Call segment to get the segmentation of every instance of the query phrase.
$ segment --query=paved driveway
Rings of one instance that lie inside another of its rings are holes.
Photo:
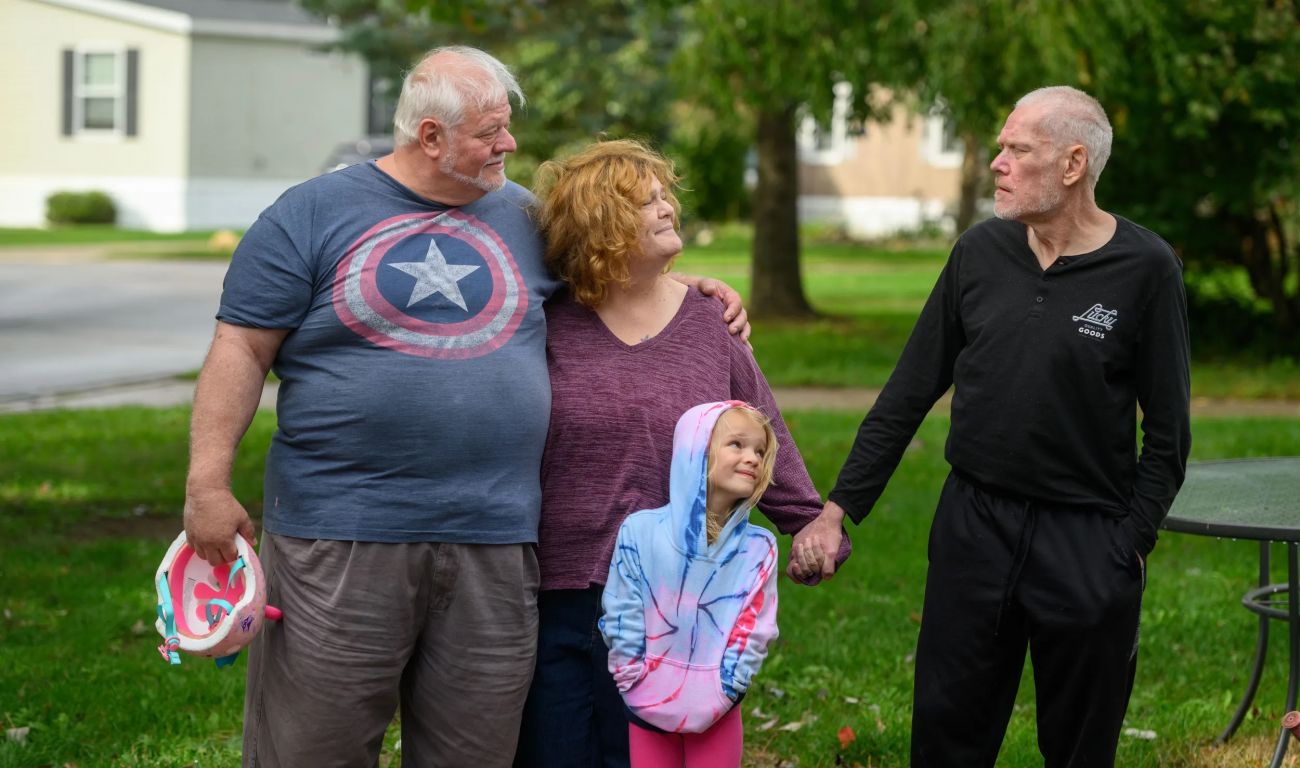
[[[0,402],[20,400],[171,375],[200,367],[213,331],[222,280],[227,266],[225,262],[87,261],[70,258],[27,260],[10,252],[0,263]]]

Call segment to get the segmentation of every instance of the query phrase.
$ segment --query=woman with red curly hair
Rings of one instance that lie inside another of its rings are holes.
[[[546,262],[568,286],[545,306],[548,326],[547,357],[552,389],[551,421],[542,468],[543,494],[538,553],[541,580],[537,668],[525,710],[516,766],[628,766],[628,717],[607,664],[608,653],[599,630],[602,594],[619,525],[630,512],[663,506],[669,498],[668,477],[676,420],[698,403],[726,400],[749,401],[770,417],[782,449],[777,458],[773,483],[757,506],[785,535],[797,532],[821,513],[822,504],[747,344],[727,333],[720,304],[668,275],[683,246],[678,230],[677,176],[670,161],[637,141],[600,141],[569,158],[545,163],[538,171],[538,226],[547,241]],[[848,556],[848,538],[842,537],[839,561]]]

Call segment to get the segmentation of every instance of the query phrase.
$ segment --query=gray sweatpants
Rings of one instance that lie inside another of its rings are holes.
[[[266,533],[259,552],[268,582],[268,602],[284,611],[282,622],[266,622],[251,646],[244,723],[243,766],[295,766],[369,768],[376,765],[384,734],[400,702],[402,766],[510,766],[513,757],[521,714],[534,667],[537,630],[538,567],[533,544],[473,545],[438,543],[379,543],[297,539]]]

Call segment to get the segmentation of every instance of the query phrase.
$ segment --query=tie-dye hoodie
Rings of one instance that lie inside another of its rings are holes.
[[[775,574],[779,563],[773,534],[748,522],[749,508],[734,511],[711,547],[706,534],[707,458],[713,427],[723,412],[742,403],[719,402],[694,406],[681,417],[676,426],[670,478],[670,500],[668,506],[632,513],[620,527],[605,591],[601,630],[609,649],[609,668],[630,711],[648,723],[669,732],[703,732],[726,713],[747,689],[765,657],[768,643],[777,636]]]

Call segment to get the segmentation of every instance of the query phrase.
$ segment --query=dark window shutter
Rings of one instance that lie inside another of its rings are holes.
[[[136,136],[138,132],[137,118],[138,112],[138,83],[139,61],[139,49],[132,48],[127,50],[126,67],[125,136]]]
[[[73,81],[74,75],[74,51],[70,49],[63,49],[62,54],[62,82],[63,86],[62,93],[62,119],[61,123],[63,136],[71,136],[73,132],[73,95],[74,85]]]

